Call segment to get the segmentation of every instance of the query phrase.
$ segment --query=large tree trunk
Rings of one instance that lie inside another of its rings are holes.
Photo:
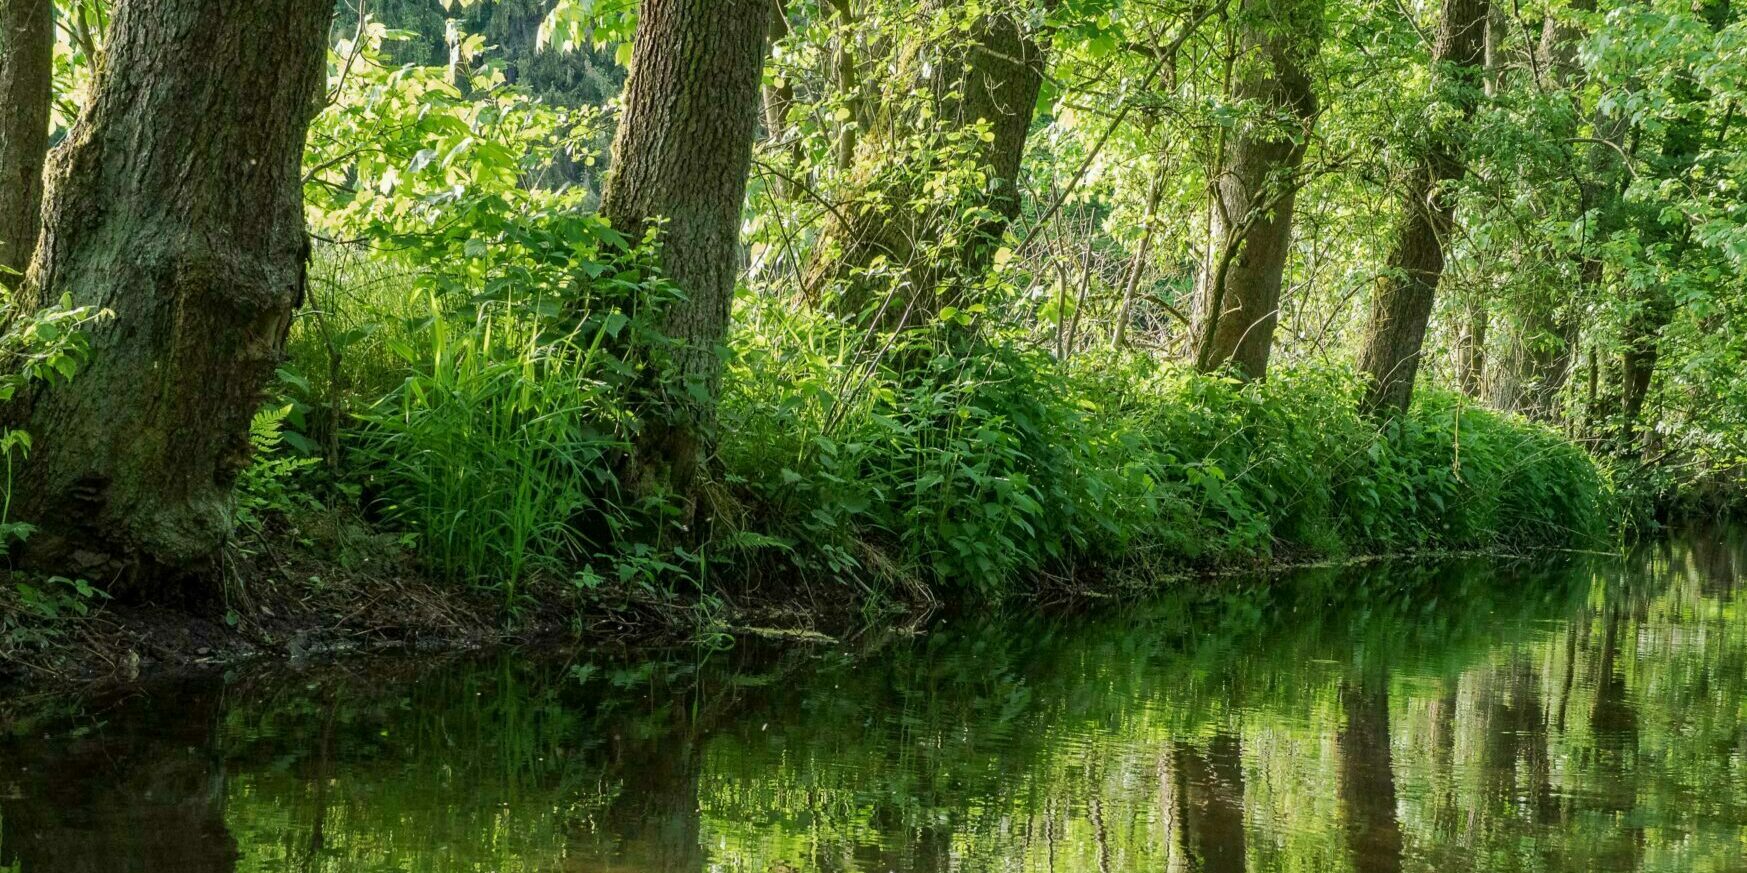
[[[850,317],[875,316],[869,321],[890,328],[921,323],[959,295],[958,285],[986,269],[1002,235],[1020,207],[1017,181],[1043,77],[1043,52],[1021,22],[1009,12],[987,12],[975,21],[963,43],[938,46],[914,37],[901,51],[898,78],[916,82],[933,111],[925,120],[901,97],[879,110],[882,116],[865,139],[853,172],[856,193],[833,215],[816,247],[804,283],[811,297],[835,295],[837,309]],[[901,140],[930,130],[957,131],[980,121],[988,123],[990,136],[974,152],[989,181],[980,203],[943,204],[919,211],[910,205],[920,197],[918,172]],[[868,277],[865,272],[881,255],[898,270],[895,293],[891,281]],[[934,15],[964,15],[962,0],[930,0],[929,9]],[[975,205],[987,207],[988,217],[964,228],[951,224]],[[936,248],[945,234],[953,238],[943,251]]]
[[[0,286],[12,287],[29,264],[40,226],[42,183],[51,102],[54,35],[53,22],[53,0],[0,0]]]
[[[333,5],[325,0],[259,0],[249,3],[213,3],[206,0],[130,0],[118,4],[91,103],[55,157],[47,179],[42,239],[23,290],[26,309],[70,295],[74,304],[110,309],[114,317],[90,329],[90,362],[72,383],[44,386],[10,410],[7,418],[38,438],[15,482],[13,509],[40,529],[28,542],[28,562],[118,582],[125,573],[208,576],[232,527],[231,485],[249,458],[249,422],[280,359],[293,311],[303,297],[307,246],[299,174],[305,134],[323,88],[326,33]]]
[[[759,127],[761,77],[771,13],[770,0],[646,0],[641,5],[630,73],[623,97],[625,107],[612,148],[612,172],[603,197],[602,212],[621,233],[640,238],[655,219],[665,219],[659,261],[664,275],[686,296],[663,312],[662,329],[677,342],[671,362],[679,384],[663,386],[667,409],[643,421],[633,449],[632,487],[638,492],[688,495],[708,453],[721,377],[720,345],[726,340],[732,299],[740,268],[739,230],[753,143]]]
[[[1482,71],[1488,0],[1444,0],[1433,56],[1435,100],[1455,106],[1459,120],[1429,132],[1423,156],[1411,169],[1405,199],[1385,273],[1375,290],[1358,360],[1359,370],[1371,380],[1364,403],[1368,412],[1404,412],[1411,399],[1436,290],[1444,268],[1444,247],[1453,225],[1454,207],[1453,187],[1464,174],[1461,145],[1466,134],[1461,130],[1476,110],[1477,74]]]
[[[1226,146],[1223,164],[1215,181],[1209,219],[1211,244],[1200,277],[1198,368],[1207,372],[1232,363],[1244,378],[1264,379],[1275,333],[1283,273],[1290,246],[1297,177],[1317,110],[1317,101],[1306,67],[1319,51],[1323,12],[1321,0],[1250,0],[1240,14],[1241,71],[1231,94],[1236,101],[1257,103],[1262,115],[1241,125]]]

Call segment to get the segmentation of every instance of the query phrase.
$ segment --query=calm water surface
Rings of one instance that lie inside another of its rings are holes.
[[[165,871],[1339,871],[1747,871],[1747,536],[1713,532],[1680,537],[1627,559],[1577,558],[1531,564],[1465,563],[1319,572],[1215,595],[1179,595],[1103,617],[949,625],[930,637],[872,639],[852,647],[678,651],[649,661],[596,656],[549,663],[518,658],[275,672],[162,686],[41,718],[0,739],[0,872]]]

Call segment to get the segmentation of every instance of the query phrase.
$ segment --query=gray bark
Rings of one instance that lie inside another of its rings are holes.
[[[53,0],[0,0],[0,286],[14,287],[29,263],[39,232],[43,175],[51,104],[54,35]]]
[[[1430,131],[1421,156],[1410,169],[1406,194],[1384,275],[1374,293],[1358,359],[1359,370],[1370,379],[1364,406],[1368,412],[1402,412],[1409,406],[1437,288],[1443,272],[1446,243],[1452,230],[1455,206],[1452,188],[1464,175],[1461,146],[1466,132],[1446,127]],[[1433,54],[1435,99],[1457,107],[1460,127],[1475,113],[1479,90],[1477,78],[1482,69],[1488,0],[1444,0]]]
[[[1232,363],[1243,378],[1264,379],[1276,328],[1283,273],[1290,247],[1297,178],[1317,109],[1316,95],[1306,69],[1319,51],[1323,12],[1321,0],[1250,0],[1240,14],[1242,53],[1240,74],[1231,94],[1237,101],[1258,103],[1262,115],[1237,129],[1227,146],[1210,207],[1210,248],[1200,279],[1198,368],[1207,372]]]
[[[722,372],[718,348],[726,340],[732,299],[739,272],[739,231],[753,144],[759,127],[761,78],[771,14],[770,0],[646,0],[642,3],[622,116],[612,149],[612,170],[603,199],[602,212],[616,228],[634,238],[642,236],[654,220],[662,219],[660,266],[665,276],[686,296],[663,312],[662,329],[678,343],[671,362],[679,386],[668,385],[666,409],[645,417],[635,443],[631,485],[642,493],[670,492],[687,495],[708,454]]]

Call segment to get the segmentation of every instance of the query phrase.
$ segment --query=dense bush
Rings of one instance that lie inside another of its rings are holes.
[[[596,216],[587,190],[527,184],[542,168],[536,156],[598,138],[598,113],[566,114],[509,85],[493,67],[476,74],[472,99],[457,93],[441,68],[384,64],[386,32],[365,31],[364,60],[312,134],[310,163],[328,174],[307,192],[327,242],[317,249],[310,306],[294,328],[274,421],[263,424],[264,458],[244,481],[243,505],[256,515],[286,508],[288,494],[320,492],[405,540],[431,575],[457,585],[499,589],[511,604],[539,583],[646,585],[660,595],[691,585],[708,595],[766,579],[999,598],[1044,579],[1092,579],[1085,569],[1157,571],[1293,557],[1426,549],[1521,548],[1599,537],[1608,520],[1608,489],[1583,451],[1551,431],[1425,389],[1411,415],[1382,427],[1358,413],[1359,383],[1347,371],[1286,367],[1258,386],[1193,373],[1154,354],[1088,351],[1073,341],[1065,283],[1047,296],[1056,340],[1040,341],[1035,284],[1000,266],[979,282],[975,303],[894,337],[853,327],[766,272],[738,300],[711,479],[684,500],[627,486],[627,446],[688,387],[662,377],[661,310],[678,295],[649,268],[659,240],[624,240]],[[322,459],[321,467],[273,462],[285,454]],[[380,147],[361,153],[351,145],[365,135]]]
[[[1330,369],[1289,370],[1260,385],[1201,375],[1143,354],[1087,356],[1064,366],[1042,351],[999,342],[928,356],[917,370],[875,367],[853,396],[843,392],[846,368],[834,350],[853,348],[853,337],[835,337],[825,321],[761,310],[741,337],[722,449],[724,467],[757,510],[747,523],[786,544],[797,571],[826,573],[867,572],[870,552],[879,570],[985,594],[1008,592],[1035,573],[1088,561],[1133,563],[1152,568],[1267,559],[1277,553],[1324,555],[1428,549],[1516,548],[1589,541],[1606,535],[1610,492],[1584,451],[1548,428],[1474,407],[1456,396],[1427,391],[1408,418],[1380,427],[1357,412],[1357,379]]]
[[[500,586],[512,595],[524,579],[658,579],[666,588],[710,565],[715,585],[749,573],[886,586],[905,584],[996,597],[1081,566],[1158,570],[1293,557],[1433,549],[1520,548],[1595,540],[1606,533],[1610,491],[1585,452],[1550,429],[1476,407],[1457,396],[1425,391],[1409,417],[1380,426],[1357,413],[1357,378],[1333,369],[1288,369],[1260,385],[1204,376],[1144,354],[1090,353],[1065,364],[1013,337],[920,334],[905,347],[875,355],[860,333],[829,317],[750,297],[743,300],[719,444],[719,495],[696,531],[680,531],[661,505],[631,501],[616,479],[633,401],[630,366],[610,351],[616,333],[636,329],[632,302],[659,291],[630,270],[576,285],[557,280],[601,255],[587,247],[541,282],[537,271],[511,270],[521,289],[547,288],[587,315],[559,320],[538,294],[516,301],[475,293],[467,306],[443,307],[428,276],[409,283],[380,283],[380,295],[331,295],[393,318],[391,354],[343,358],[331,385],[379,386],[341,425],[341,470],[382,524],[406,531],[434,574],[462,583]],[[307,320],[293,339],[293,361],[320,361],[329,336]],[[426,312],[407,318],[406,294],[425,297]],[[304,397],[305,408],[345,407],[329,398]]]

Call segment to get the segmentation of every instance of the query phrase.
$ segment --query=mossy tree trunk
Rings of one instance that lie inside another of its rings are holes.
[[[662,386],[667,400],[644,420],[633,448],[632,487],[640,493],[672,493],[688,498],[709,450],[721,377],[720,347],[726,339],[732,299],[740,268],[739,231],[753,144],[759,128],[761,77],[771,16],[771,0],[645,0],[641,6],[623,112],[612,150],[612,170],[603,199],[602,212],[622,233],[640,238],[655,220],[662,219],[660,265],[664,275],[686,296],[663,313],[662,329],[676,341],[671,375],[680,385]]]
[[[1323,15],[1322,0],[1250,0],[1239,13],[1241,52],[1233,99],[1257,105],[1261,114],[1233,132],[1216,179],[1209,213],[1210,247],[1199,278],[1200,339],[1196,362],[1199,369],[1209,372],[1231,363],[1243,378],[1265,378],[1276,326],[1283,274],[1290,247],[1297,179],[1318,105],[1307,69],[1319,50]]]
[[[25,309],[62,298],[114,313],[89,331],[91,359],[73,382],[42,387],[7,411],[9,420],[35,436],[35,447],[14,482],[13,513],[39,527],[25,551],[26,562],[116,584],[131,579],[213,579],[217,554],[232,530],[232,485],[249,458],[249,422],[279,361],[294,309],[302,302],[308,245],[302,209],[300,165],[307,125],[319,105],[325,74],[325,41],[332,5],[328,0],[255,0],[249,3],[213,3],[206,0],[128,0],[117,5],[90,104],[54,158],[47,175],[42,236],[21,296]]]
[[[1488,0],[1444,0],[1433,53],[1433,101],[1455,107],[1455,120],[1428,131],[1419,157],[1409,169],[1404,201],[1384,274],[1375,289],[1361,343],[1357,366],[1370,379],[1364,403],[1367,412],[1403,412],[1410,402],[1436,292],[1445,265],[1445,247],[1454,223],[1454,187],[1464,174],[1461,143],[1466,139],[1464,128],[1477,108],[1488,14]]]
[[[958,285],[987,269],[1003,235],[1020,208],[1018,177],[1043,80],[1044,54],[1022,22],[1009,11],[981,12],[961,41],[939,46],[916,36],[900,49],[896,89],[918,88],[925,115],[909,94],[895,97],[875,112],[879,116],[864,139],[851,175],[852,195],[830,216],[803,281],[810,296],[832,298],[841,313],[890,329],[924,322],[946,305],[960,303]],[[972,150],[972,158],[988,181],[976,203],[957,203],[914,209],[926,181],[905,144],[906,138],[962,131],[980,122],[988,124],[987,133]],[[931,15],[967,16],[964,0],[932,0],[927,7]],[[881,256],[896,269],[896,284],[866,274]],[[953,222],[981,206],[982,217],[963,227]]]
[[[0,286],[13,287],[29,263],[39,231],[43,173],[51,103],[54,35],[53,0],[0,0]]]

